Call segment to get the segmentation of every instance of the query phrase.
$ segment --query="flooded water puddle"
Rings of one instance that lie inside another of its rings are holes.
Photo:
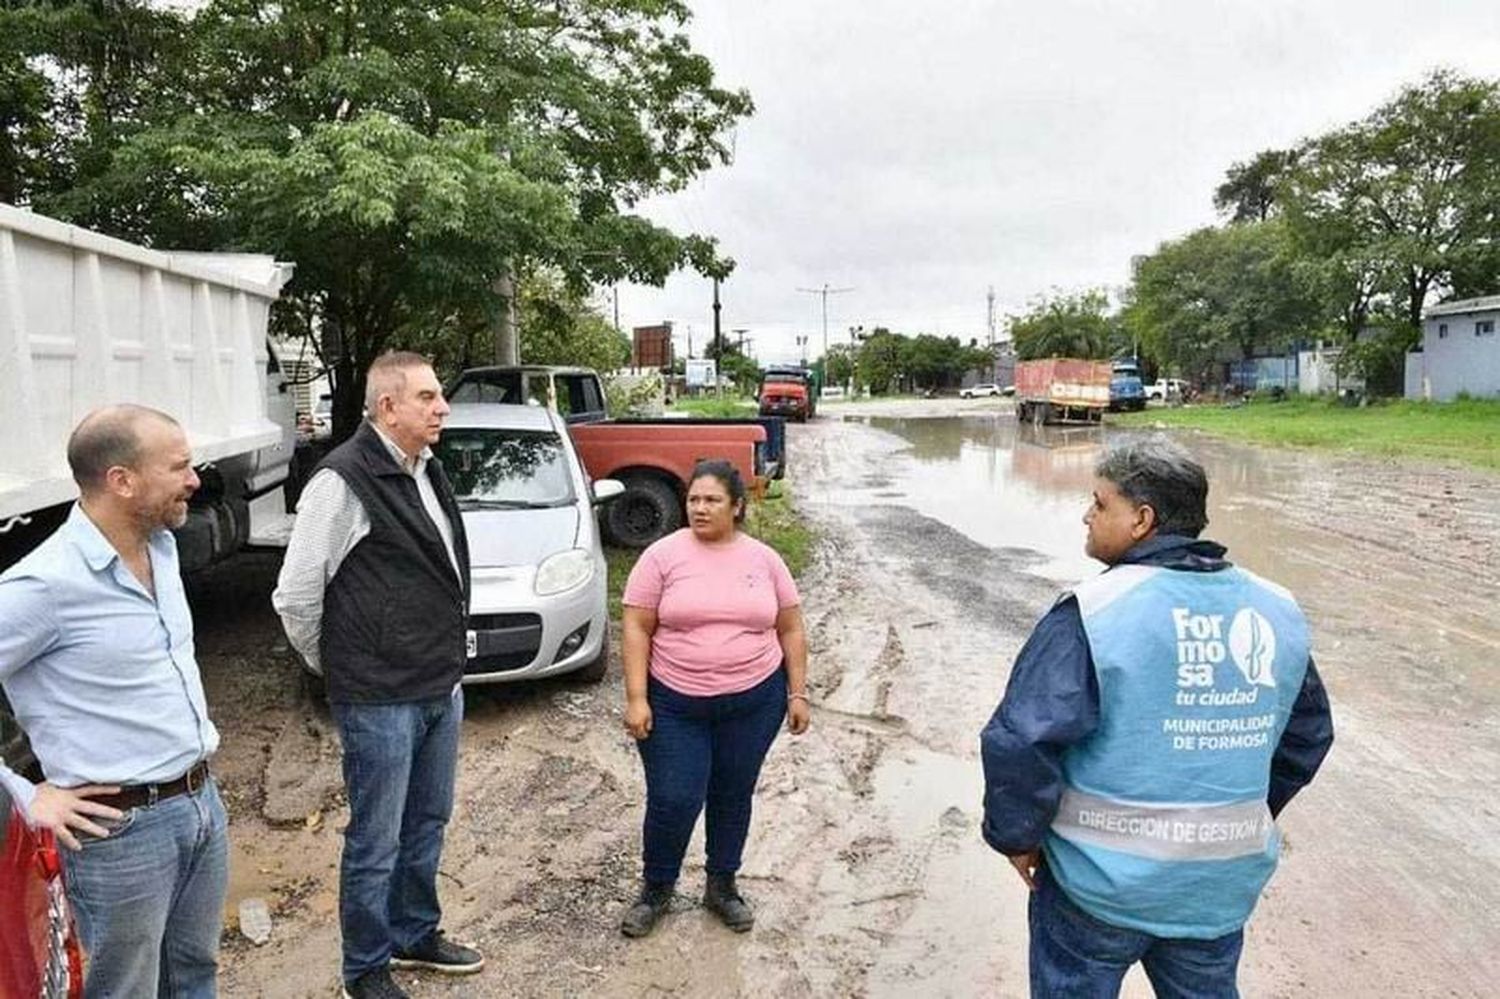
[[[1210,526],[1204,535],[1229,546],[1231,560],[1291,588],[1311,604],[1351,624],[1384,631],[1394,647],[1423,651],[1428,669],[1437,661],[1473,676],[1489,698],[1498,692],[1492,665],[1500,644],[1495,567],[1478,564],[1487,555],[1444,532],[1443,484],[1423,475],[1361,478],[1369,469],[1306,453],[1252,448],[1204,438],[1183,440],[1208,473]],[[1083,517],[1093,483],[1093,467],[1107,445],[1133,434],[1100,428],[1032,427],[1003,416],[900,418],[874,417],[848,418],[901,441],[865,482],[850,483],[837,492],[842,503],[903,506],[947,525],[987,548],[1036,552],[1030,571],[1065,585],[1099,572],[1100,566],[1083,554]],[[1479,530],[1500,527],[1500,511],[1464,511],[1458,496],[1459,511],[1473,516]]]

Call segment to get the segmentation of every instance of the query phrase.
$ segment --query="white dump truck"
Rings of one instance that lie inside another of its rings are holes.
[[[266,336],[270,309],[292,269],[265,255],[158,252],[0,203],[0,570],[16,561],[59,525],[76,493],[65,458],[66,440],[77,421],[96,406],[137,401],[175,416],[188,433],[203,485],[191,504],[188,522],[177,533],[183,569],[192,572],[251,543],[282,543],[291,525],[283,492],[292,464],[296,430],[293,399]]]

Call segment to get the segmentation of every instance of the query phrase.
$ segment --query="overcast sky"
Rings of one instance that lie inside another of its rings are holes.
[[[695,0],[690,34],[726,84],[749,89],[758,111],[734,131],[735,162],[645,206],[645,214],[674,229],[715,234],[738,267],[721,289],[724,330],[749,329],[753,354],[763,361],[796,359],[796,335],[810,334],[809,357],[822,352],[821,299],[797,288],[852,287],[828,298],[830,341],[847,340],[852,325],[985,338],[987,290],[994,287],[1000,324],[1042,292],[1125,285],[1132,256],[1216,219],[1211,194],[1230,164],[1356,119],[1439,65],[1482,76],[1500,76],[1500,3],[1495,0],[1243,0],[1032,0],[1026,3],[967,0]],[[673,321],[681,353],[690,327],[696,355],[712,333],[711,286],[696,275],[680,274],[663,288],[619,288],[622,327]]]

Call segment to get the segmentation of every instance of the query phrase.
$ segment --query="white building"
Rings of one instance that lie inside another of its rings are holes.
[[[1492,296],[1447,302],[1428,309],[1424,315],[1422,347],[1406,356],[1405,395],[1407,399],[1450,401],[1462,392],[1479,398],[1500,396],[1500,297]]]

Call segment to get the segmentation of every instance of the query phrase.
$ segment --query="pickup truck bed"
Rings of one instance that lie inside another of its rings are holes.
[[[625,484],[626,493],[604,507],[604,528],[613,543],[640,548],[682,526],[684,497],[693,466],[705,457],[730,460],[750,489],[760,490],[770,478],[779,477],[784,464],[780,449],[785,431],[780,420],[718,420],[702,418],[609,419],[604,408],[605,393],[597,374],[590,369],[535,366],[466,369],[447,389],[450,401],[470,403],[502,402],[548,404],[563,414],[582,462],[591,479],[615,478]]]

